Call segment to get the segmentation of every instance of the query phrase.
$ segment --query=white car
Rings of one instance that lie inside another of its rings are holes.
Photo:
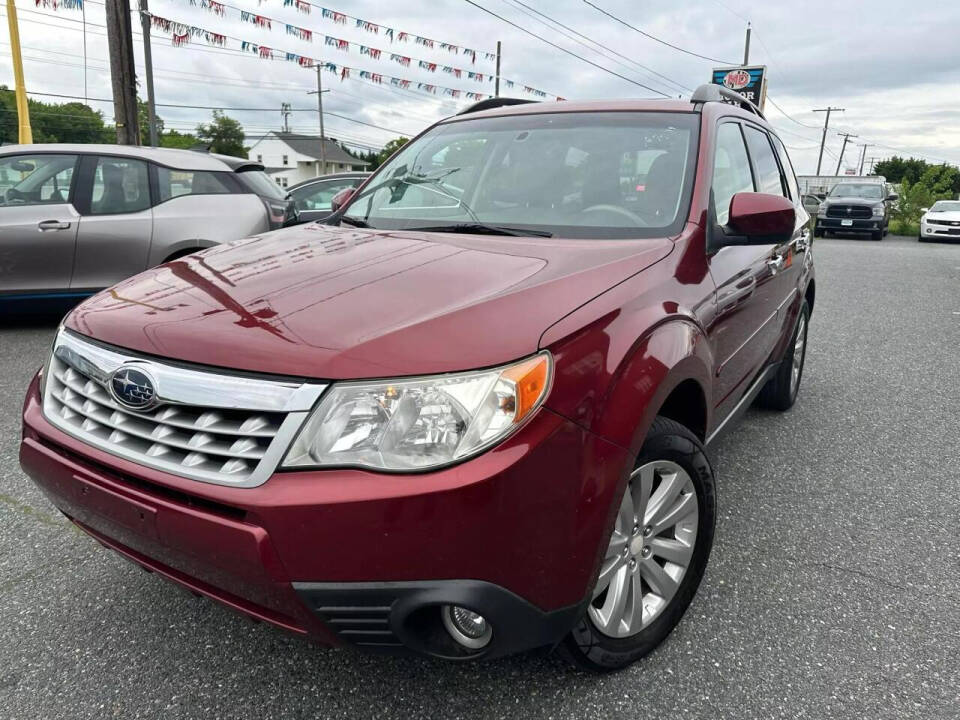
[[[934,240],[960,239],[960,201],[937,201],[931,208],[923,210],[920,222],[919,239],[922,242]]]
[[[261,164],[244,159],[177,149],[85,144],[37,144],[0,147],[0,316],[12,307],[33,308],[50,301],[75,301],[148,268],[210,246],[275,229],[295,220],[295,207],[267,176]]]

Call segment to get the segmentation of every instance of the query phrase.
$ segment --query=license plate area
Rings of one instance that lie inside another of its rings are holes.
[[[841,226],[846,227],[851,227],[853,224],[853,220],[849,219],[845,219],[841,220]]]
[[[73,477],[77,503],[81,509],[82,519],[95,528],[110,532],[104,523],[130,531],[137,535],[157,539],[157,508],[135,500],[93,483],[76,474]]]

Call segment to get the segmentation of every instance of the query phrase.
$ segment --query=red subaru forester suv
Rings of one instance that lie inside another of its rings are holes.
[[[714,475],[705,448],[752,400],[785,411],[797,398],[815,289],[807,218],[786,149],[756,108],[725,89],[704,85],[689,100],[513,104],[495,100],[438,123],[404,147],[359,189],[342,194],[331,219],[219,246],[141,274],[87,300],[68,316],[25,400],[21,464],[60,510],[92,537],[144,567],[256,618],[327,643],[468,660],[545,646],[595,671],[622,667],[652,650],[677,624],[702,581],[716,518]]]

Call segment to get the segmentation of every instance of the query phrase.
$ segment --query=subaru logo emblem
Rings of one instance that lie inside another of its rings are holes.
[[[110,379],[110,389],[115,399],[123,406],[136,410],[144,410],[152,406],[156,398],[155,383],[146,372],[134,367],[121,367],[113,373]]]

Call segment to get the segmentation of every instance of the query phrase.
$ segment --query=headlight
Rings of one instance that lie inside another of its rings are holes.
[[[883,205],[873,207],[873,217],[881,217],[884,215],[885,209]]]
[[[821,203],[817,211],[817,216],[822,218],[827,216],[827,207],[825,203]]]
[[[486,371],[384,381],[339,383],[332,386],[311,415],[287,453],[282,467],[354,466],[389,471],[425,470],[449,464],[476,454],[504,439],[520,426],[542,403],[548,391],[552,374],[552,361],[549,353],[542,353],[509,366]]]

